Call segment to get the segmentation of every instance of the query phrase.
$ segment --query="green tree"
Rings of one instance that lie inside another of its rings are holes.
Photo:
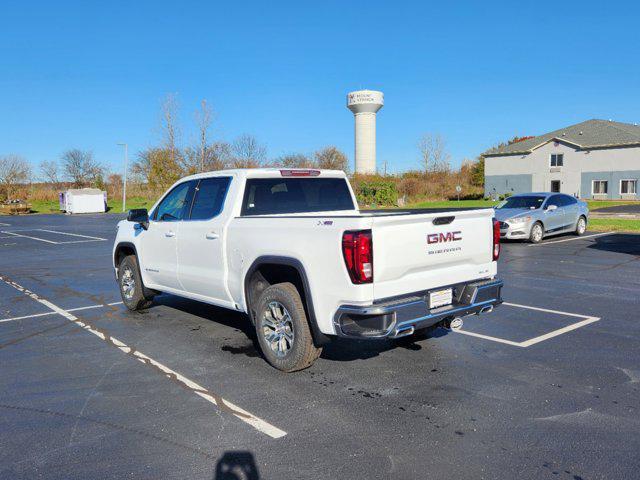
[[[481,155],[477,160],[471,167],[471,181],[472,185],[482,187],[484,186],[484,181],[485,159]]]

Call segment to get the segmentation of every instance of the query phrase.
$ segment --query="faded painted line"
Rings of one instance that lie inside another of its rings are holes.
[[[583,236],[579,236],[572,238],[554,241],[552,241],[536,244],[529,244],[530,247],[544,246],[547,245],[572,241],[579,240],[583,240],[587,238],[591,238],[596,237],[607,235],[614,233],[615,232],[603,232],[605,233],[594,234]]]
[[[503,305],[543,312],[572,317],[583,318],[584,320],[575,323],[550,332],[521,342],[517,342],[501,338],[476,333],[460,329],[456,329],[452,331],[466,335],[509,345],[519,347],[525,348],[538,343],[542,342],[577,329],[598,321],[602,318],[598,317],[588,316],[574,313],[529,306],[504,302]]]
[[[20,320],[52,315],[57,315],[57,312],[53,311],[48,311],[50,312],[46,312],[35,314],[22,316],[3,319],[0,319],[0,323]],[[88,306],[67,309],[68,312],[72,312],[92,309],[101,308],[109,306],[113,306],[122,304],[124,302],[112,302],[114,303],[92,305]]]
[[[27,238],[52,244],[58,244],[58,242],[47,240],[40,238],[16,233],[7,231],[1,231],[0,233],[11,235],[18,237]]]
[[[0,223],[0,226],[4,226],[5,227],[11,226],[11,224],[5,223]]]
[[[164,374],[167,378],[171,379],[224,411],[229,413],[263,433],[273,438],[279,438],[285,436],[286,432],[257,417],[236,405],[220,397],[184,376],[131,347],[116,338],[80,319],[68,311],[63,309],[3,276],[0,276],[0,280],[21,292],[60,315],[109,344],[117,348],[124,353],[132,356],[144,364],[150,366]]]
[[[101,241],[106,241],[107,239],[99,237],[95,237],[91,236],[77,234],[73,233],[56,231],[52,230],[44,229],[36,229],[39,231],[58,234],[63,235],[73,236],[83,238],[96,240]]]

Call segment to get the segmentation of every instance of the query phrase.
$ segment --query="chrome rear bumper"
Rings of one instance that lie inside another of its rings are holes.
[[[453,304],[431,309],[428,304],[429,292],[427,291],[375,303],[369,306],[344,305],[339,308],[334,317],[334,326],[338,336],[363,339],[394,338],[409,335],[417,330],[423,329],[453,318],[488,312],[498,305],[502,303],[501,292],[503,284],[501,280],[491,279],[450,286],[453,290]]]

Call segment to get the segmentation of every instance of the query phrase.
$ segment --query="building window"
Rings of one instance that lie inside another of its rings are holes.
[[[620,187],[620,194],[633,194],[633,195],[637,194],[637,180],[633,179],[628,179],[630,180],[621,180]]]
[[[594,180],[593,183],[592,190],[592,194],[594,195],[598,195],[607,194],[608,192],[608,181],[600,180]]]
[[[560,192],[561,188],[561,184],[560,180],[552,180],[551,183],[551,192],[558,193]]]
[[[550,166],[553,167],[562,167],[563,165],[563,154],[551,154],[550,157]]]

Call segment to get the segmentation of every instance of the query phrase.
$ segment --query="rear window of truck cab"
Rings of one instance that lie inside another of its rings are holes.
[[[266,178],[262,179],[247,179],[242,208],[242,215],[258,215],[348,210],[354,210],[354,203],[345,179],[339,178]]]

